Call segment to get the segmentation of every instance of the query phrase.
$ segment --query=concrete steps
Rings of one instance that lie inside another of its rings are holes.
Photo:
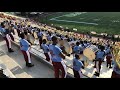
[[[15,52],[11,53],[8,53],[6,48],[5,41],[1,41],[3,42],[0,42],[0,51],[2,50],[4,53],[4,55],[1,55],[0,58],[2,61],[15,76],[17,78],[54,78],[54,74],[53,70],[46,65],[42,63],[38,60],[40,58],[36,58],[32,56],[32,62],[33,62],[35,66],[31,68],[26,67],[24,59],[22,54],[19,48],[17,47],[13,44],[12,43],[12,48],[13,48]]]
[[[0,57],[0,59],[5,65],[13,74],[16,78],[33,78],[25,72],[19,64],[18,64],[11,58],[7,55],[4,55]]]

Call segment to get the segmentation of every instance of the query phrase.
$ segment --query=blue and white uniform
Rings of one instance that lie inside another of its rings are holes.
[[[5,34],[7,35],[5,36],[8,43],[8,48],[11,48],[11,42],[12,40],[9,34]]]
[[[21,50],[24,56],[26,62],[31,63],[31,60],[29,51],[30,47],[30,43],[26,40],[25,39],[21,39],[20,42]]]
[[[118,74],[120,75],[120,69],[118,65],[114,60],[113,62],[113,71],[114,71]]]
[[[96,59],[99,59],[103,61],[105,57],[105,51],[101,51],[101,50],[97,52],[96,55]]]
[[[30,48],[30,44],[27,40],[23,39],[20,40],[21,50],[26,51],[28,51]]]
[[[81,43],[79,46],[80,46],[80,52],[83,52],[84,48],[85,50],[85,45],[84,47]]]
[[[50,61],[49,48],[47,44],[41,44],[42,48],[44,52],[45,57],[46,55],[46,60],[49,61]]]
[[[73,60],[73,70],[74,70],[79,73],[79,76],[82,77],[83,76],[81,70],[81,69],[83,65],[83,63],[79,60],[75,58]],[[75,73],[74,72],[74,74],[75,74]]]
[[[80,46],[74,46],[73,50],[74,52],[74,54],[79,54],[80,52]]]
[[[49,46],[51,57],[51,58],[53,65],[55,73],[55,77],[58,78],[59,78],[59,70],[63,71],[62,72],[62,78],[66,78],[67,73],[66,68],[65,62],[64,64],[62,57],[61,59],[60,53],[62,53],[62,50],[56,45],[54,45],[50,44]]]
[[[77,71],[80,71],[82,66],[83,66],[83,64],[79,59],[78,61],[75,57],[73,60],[73,69]]]
[[[97,52],[96,55],[96,59],[100,61],[96,61],[96,69],[99,74],[100,72],[102,61],[104,61],[105,55],[105,51],[101,51],[101,50]]]
[[[39,32],[38,35],[38,37],[42,37],[43,36],[43,32]]]
[[[55,62],[61,62],[62,60],[61,56],[58,54],[62,53],[62,50],[56,45],[54,45],[50,44],[49,47],[51,56],[51,60]]]
[[[49,48],[48,45],[44,44],[41,44],[42,48],[44,52],[44,53],[48,53],[49,52]]]
[[[6,30],[4,28],[0,27],[0,32],[3,37],[5,37],[5,34]]]
[[[47,40],[50,41],[51,41],[51,36],[49,35],[47,35]]]
[[[107,47],[105,51],[105,52],[107,55],[110,51],[111,53],[110,47]]]

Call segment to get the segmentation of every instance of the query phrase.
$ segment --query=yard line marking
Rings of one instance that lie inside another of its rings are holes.
[[[52,20],[57,21],[68,22],[79,23],[90,24],[95,25],[99,25],[96,23],[92,23],[84,22],[72,21],[64,20],[60,20],[53,18],[55,19],[49,19]]]

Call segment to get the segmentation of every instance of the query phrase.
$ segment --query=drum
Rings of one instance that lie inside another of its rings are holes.
[[[60,40],[58,43],[59,46],[61,46],[59,47],[64,46],[65,50],[67,53],[67,54],[71,54],[72,52],[72,47],[68,42],[67,40]]]
[[[38,38],[37,32],[34,32],[33,34],[35,39],[39,39]]]
[[[35,39],[34,38],[31,34],[28,34],[27,37],[31,44],[34,44]]]
[[[85,55],[81,55],[79,56],[81,61],[84,61],[84,67],[87,67],[89,64],[89,60]]]
[[[47,45],[48,45],[52,44],[52,41],[47,41]]]
[[[84,55],[90,60],[94,60],[96,55],[95,54],[98,50],[98,49],[95,45],[91,45],[87,47],[83,52]]]
[[[42,40],[45,39],[46,39],[47,42],[47,37],[44,35],[43,34]]]

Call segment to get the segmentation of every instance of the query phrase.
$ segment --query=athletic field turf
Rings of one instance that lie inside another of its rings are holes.
[[[120,34],[120,12],[56,12],[55,14],[49,15],[47,17],[40,19],[40,21],[48,24],[52,24],[56,26],[61,26],[65,28],[68,27],[70,29],[76,28],[78,31],[79,32],[87,32],[94,31],[98,33],[103,33],[114,34],[118,34],[116,35]]]

